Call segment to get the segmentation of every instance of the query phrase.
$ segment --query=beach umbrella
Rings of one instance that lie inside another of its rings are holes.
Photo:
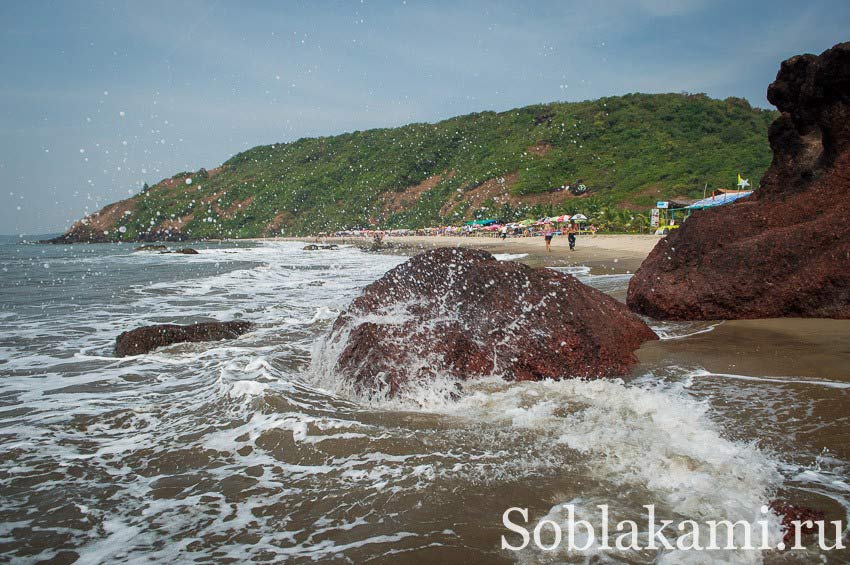
[[[588,218],[582,214],[577,214],[573,216],[572,215],[572,220],[575,221],[581,222],[589,220],[588,219]]]
[[[552,218],[552,220],[558,223],[568,222],[571,218],[570,216],[565,214],[565,215],[558,216],[554,218]]]
[[[528,219],[522,221],[517,225],[524,227],[526,227],[534,224],[535,223],[534,220]]]

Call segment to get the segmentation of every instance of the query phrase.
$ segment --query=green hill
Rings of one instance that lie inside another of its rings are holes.
[[[766,129],[777,113],[753,108],[743,99],[713,100],[704,95],[670,94],[635,94],[584,102],[535,105],[499,113],[483,112],[453,118],[434,124],[413,124],[396,128],[370,130],[257,147],[238,154],[214,170],[181,173],[76,223],[65,240],[122,240],[298,235],[356,227],[411,228],[460,222],[475,217],[495,217],[504,220],[548,214],[581,212],[589,216],[633,216],[648,209],[657,199],[702,197],[705,183],[711,188],[732,188],[738,172],[756,181],[771,162]],[[579,196],[561,187],[584,184],[589,191]]]

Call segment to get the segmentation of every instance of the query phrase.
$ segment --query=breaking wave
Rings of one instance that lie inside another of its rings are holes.
[[[561,519],[560,505],[571,501],[586,509],[605,502],[625,515],[640,515],[643,504],[655,503],[664,518],[752,518],[780,488],[812,488],[846,505],[847,495],[834,481],[846,470],[843,460],[827,455],[791,464],[784,455],[758,445],[759,430],[733,438],[727,428],[733,417],[711,400],[716,393],[739,399],[778,428],[790,415],[736,392],[738,377],[669,366],[636,378],[508,383],[495,376],[464,382],[460,395],[452,378],[416,383],[396,397],[361,396],[333,370],[345,336],[326,339],[332,320],[361,289],[404,258],[343,249],[306,253],[298,243],[266,243],[241,248],[209,246],[195,256],[133,254],[125,247],[89,246],[78,252],[20,263],[34,269],[49,261],[52,276],[37,299],[21,297],[17,308],[0,313],[3,338],[0,388],[3,455],[0,459],[0,538],[5,558],[35,560],[73,551],[82,561],[349,560],[391,559],[409,553],[461,561],[511,559],[535,562],[567,558],[536,553],[510,554],[500,552],[501,513],[510,506],[528,507],[537,518]],[[117,333],[142,324],[233,318],[255,321],[255,330],[233,341],[175,345],[144,356],[116,360],[110,353]],[[627,275],[592,276],[586,269],[573,270],[584,282],[611,291],[623,290]],[[596,559],[653,563],[658,555],[596,555]],[[671,336],[709,329],[684,326],[666,329]],[[762,555],[725,555],[722,559],[759,561]],[[785,379],[763,380],[758,385],[782,387]],[[70,307],[61,295],[76,297]]]

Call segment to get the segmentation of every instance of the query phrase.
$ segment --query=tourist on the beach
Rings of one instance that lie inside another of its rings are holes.
[[[552,239],[554,234],[551,224],[547,224],[544,231],[544,236],[546,248],[547,252],[551,252],[551,247],[550,249]]]
[[[571,221],[568,231],[568,236],[569,248],[571,251],[575,251],[576,237],[577,232],[578,234],[578,229],[575,223]]]
[[[508,234],[508,227],[509,226],[505,225],[501,228],[501,239],[504,240],[505,240]]]

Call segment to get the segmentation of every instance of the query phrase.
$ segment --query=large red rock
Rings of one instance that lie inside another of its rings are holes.
[[[235,338],[251,329],[252,323],[245,321],[228,321],[224,322],[207,322],[188,325],[165,324],[141,327],[120,334],[116,339],[115,354],[120,357],[143,354],[160,347],[176,343],[189,342],[216,341]]]
[[[775,156],[756,193],[731,205],[695,212],[681,227],[659,242],[630,282],[627,303],[634,311],[660,319],[731,319],[785,317],[850,318],[850,43],[839,44],[819,56],[803,55],[784,61],[768,92],[768,98],[782,113],[770,127],[769,140]]]
[[[498,261],[485,251],[446,247],[417,255],[368,286],[335,321],[331,339],[341,350],[335,370],[351,380],[361,392],[388,388],[393,395],[407,382],[444,376],[460,379],[495,374],[509,380],[534,380],[573,377],[595,378],[625,375],[635,361],[634,352],[645,340],[658,339],[651,329],[617,300],[580,282],[572,276],[548,269],[534,269],[519,263]]]

